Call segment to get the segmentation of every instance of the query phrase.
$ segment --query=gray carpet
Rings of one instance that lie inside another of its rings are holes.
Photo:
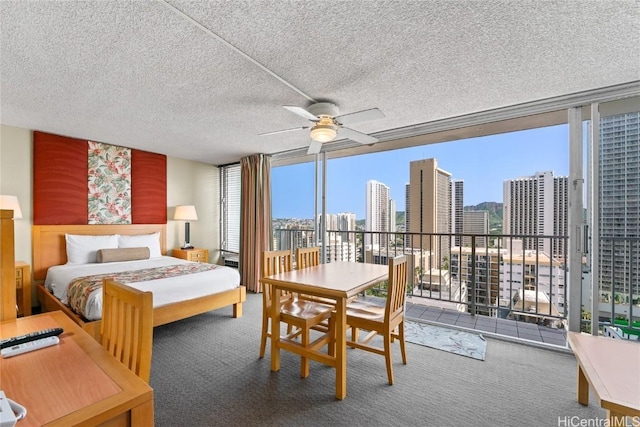
[[[584,407],[576,402],[576,364],[573,355],[489,338],[487,355],[483,362],[418,345],[407,345],[408,364],[402,366],[398,343],[393,344],[395,385],[388,386],[383,357],[358,350],[348,349],[347,396],[342,402],[335,399],[335,371],[312,361],[310,378],[299,378],[299,358],[287,352],[281,351],[281,371],[276,373],[270,372],[269,348],[264,359],[258,359],[262,295],[248,293],[243,318],[232,319],[230,307],[155,328],[152,369],[150,383],[155,393],[156,426],[493,426],[546,426],[571,425],[569,420],[603,420],[605,413],[593,398],[589,407]]]

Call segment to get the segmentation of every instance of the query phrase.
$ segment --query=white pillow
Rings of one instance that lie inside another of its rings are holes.
[[[67,261],[68,264],[84,264],[97,262],[97,250],[107,248],[118,248],[118,242],[117,235],[81,235],[65,234]]]
[[[155,232],[157,233],[142,235],[117,235],[118,245],[119,248],[123,248],[148,247],[150,252],[150,258],[161,257],[160,232]]]

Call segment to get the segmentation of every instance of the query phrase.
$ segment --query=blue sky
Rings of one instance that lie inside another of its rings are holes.
[[[568,176],[569,170],[568,125],[550,127],[468,139],[337,159],[329,160],[327,168],[327,213],[352,212],[356,214],[356,219],[365,219],[366,181],[376,180],[390,187],[392,197],[396,202],[398,212],[405,209],[405,185],[409,180],[409,165],[411,161],[436,157],[439,167],[451,173],[452,179],[464,180],[464,205],[475,205],[484,201],[502,202],[503,180],[532,175],[537,172],[551,170],[557,176]],[[314,218],[314,194],[315,166],[312,162],[298,165],[272,168],[272,218]]]

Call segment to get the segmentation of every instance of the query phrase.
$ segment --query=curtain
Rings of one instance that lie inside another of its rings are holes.
[[[270,249],[272,238],[271,199],[270,156],[259,154],[241,158],[241,194],[240,261],[239,265],[243,284],[249,291],[261,292],[262,286],[259,280],[261,273],[261,259],[262,251]]]

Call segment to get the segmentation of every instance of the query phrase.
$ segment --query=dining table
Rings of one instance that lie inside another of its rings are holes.
[[[280,350],[284,349],[335,368],[336,383],[335,388],[335,397],[340,400],[345,399],[347,392],[346,352],[347,302],[368,289],[388,279],[389,275],[389,269],[388,265],[339,261],[326,263],[298,270],[294,270],[263,277],[260,282],[271,285],[272,298],[271,327],[271,371],[276,372],[280,370]],[[280,301],[281,291],[320,297],[335,301],[335,323],[336,337],[334,355],[307,348],[283,338],[280,333]]]

